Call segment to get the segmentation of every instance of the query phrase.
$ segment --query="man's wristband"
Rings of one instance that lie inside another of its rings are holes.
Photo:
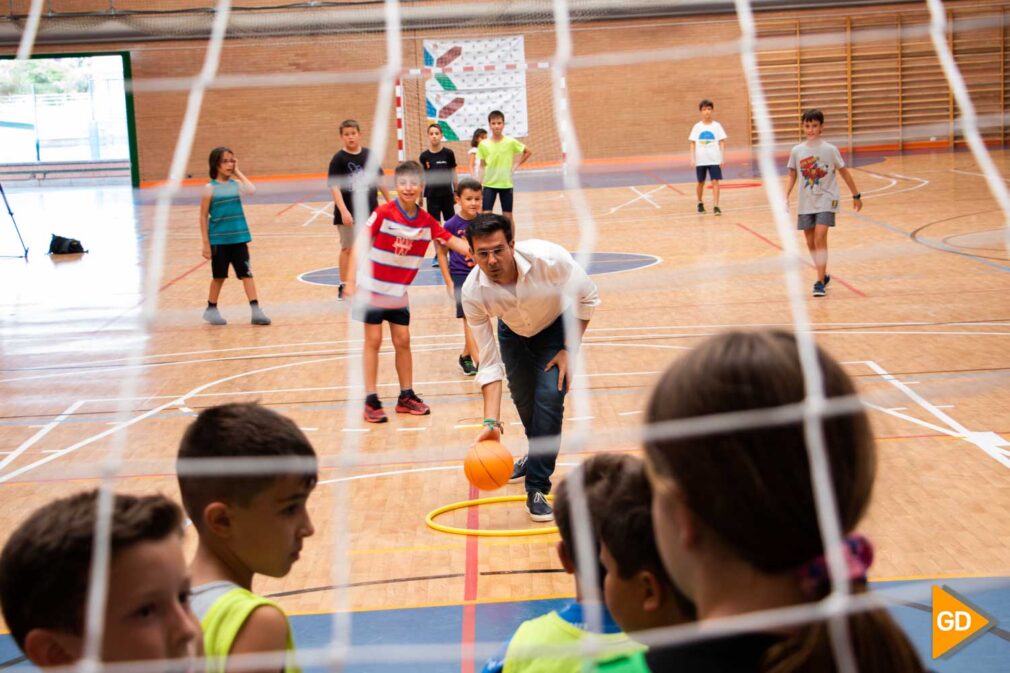
[[[497,429],[500,433],[504,433],[504,427],[502,422],[498,420],[490,418],[486,418],[482,421],[484,426],[490,429]]]
[[[853,200],[861,200],[861,193],[857,193],[852,196]]]

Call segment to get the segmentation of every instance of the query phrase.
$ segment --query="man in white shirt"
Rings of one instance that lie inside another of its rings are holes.
[[[530,453],[514,463],[513,482],[525,478],[528,512],[533,521],[551,521],[554,514],[546,499],[559,450],[565,397],[571,378],[569,355],[566,349],[563,312],[571,310],[577,320],[579,343],[595,308],[600,302],[596,286],[567,250],[556,244],[541,240],[514,241],[510,221],[497,214],[480,214],[468,227],[467,236],[476,266],[462,287],[462,305],[480,354],[480,367],[475,379],[482,388],[485,427],[478,439],[499,439],[502,426],[500,421],[502,380],[508,378],[509,389],[530,443]],[[499,318],[496,338],[492,319]],[[566,286],[573,295],[565,296]]]

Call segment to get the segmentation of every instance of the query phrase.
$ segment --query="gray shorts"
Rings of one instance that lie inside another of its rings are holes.
[[[798,214],[797,219],[797,229],[802,231],[812,229],[817,225],[825,225],[834,228],[836,215],[834,212],[819,212],[810,214]]]
[[[355,227],[341,224],[335,224],[336,227],[339,233],[340,245],[342,249],[349,249],[353,248],[354,242],[354,228]]]

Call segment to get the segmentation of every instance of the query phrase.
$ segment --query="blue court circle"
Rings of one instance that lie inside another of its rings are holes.
[[[647,267],[661,262],[660,258],[652,255],[629,253],[598,252],[590,254],[590,261],[588,271],[589,275],[598,275],[628,271]],[[300,275],[298,279],[308,283],[320,285],[335,286],[339,284],[339,278],[338,267],[334,266],[307,272]],[[436,267],[432,267],[426,259],[413,284],[415,286],[440,286],[444,285],[440,270]]]

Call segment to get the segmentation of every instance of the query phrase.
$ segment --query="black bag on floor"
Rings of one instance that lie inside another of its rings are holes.
[[[53,234],[50,245],[49,254],[74,254],[87,252],[79,240],[65,237]]]

